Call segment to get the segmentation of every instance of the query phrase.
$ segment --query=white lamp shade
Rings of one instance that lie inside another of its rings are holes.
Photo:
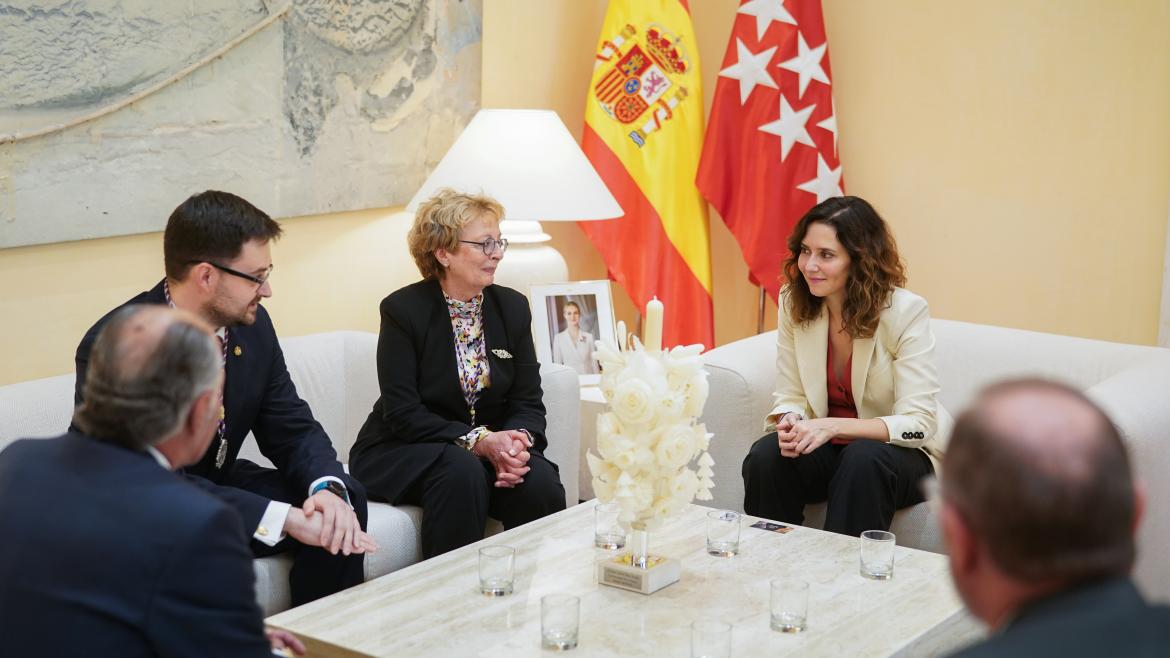
[[[502,204],[509,220],[574,221],[608,219],[623,216],[623,211],[556,113],[548,110],[482,109],[476,115],[409,203],[406,210],[412,212],[440,188],[449,187],[461,192],[488,195]]]

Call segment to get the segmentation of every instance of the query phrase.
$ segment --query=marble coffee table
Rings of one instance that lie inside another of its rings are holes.
[[[595,562],[613,554],[593,547],[593,505],[592,501],[439,557],[419,563],[329,597],[270,617],[268,624],[294,632],[306,642],[311,656],[521,657],[550,655],[540,649],[540,597],[560,591],[581,597],[579,645],[569,656],[690,656],[690,623],[699,618],[717,619],[733,624],[733,656],[936,656],[974,640],[980,632],[964,611],[950,582],[945,556],[898,546],[893,580],[872,582],[858,575],[859,540],[800,526],[785,535],[749,527],[757,518],[744,516],[739,555],[729,558],[709,557],[705,551],[705,507],[693,506],[650,536],[651,552],[682,560],[682,581],[648,596],[596,584]],[[810,582],[808,629],[801,634],[782,634],[769,629],[769,578],[796,577]],[[506,544],[517,548],[515,593],[492,599],[478,594],[477,549],[486,544]]]

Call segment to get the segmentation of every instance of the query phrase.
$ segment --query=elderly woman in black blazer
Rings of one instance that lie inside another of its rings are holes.
[[[555,465],[544,457],[546,424],[538,362],[534,350],[528,301],[520,292],[493,284],[494,272],[508,246],[498,229],[504,209],[492,199],[444,190],[420,206],[408,236],[409,250],[425,280],[397,290],[382,301],[377,363],[381,395],[358,436],[350,457],[351,473],[366,486],[370,499],[423,507],[422,542],[424,557],[431,557],[481,539],[489,515],[509,529],[565,508],[565,493]]]

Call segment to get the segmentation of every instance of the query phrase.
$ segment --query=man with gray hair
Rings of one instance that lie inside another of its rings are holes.
[[[1041,379],[1004,382],[986,389],[958,420],[943,463],[941,522],[955,585],[972,614],[989,625],[993,637],[956,655],[966,658],[1028,656],[1170,656],[1170,608],[1147,604],[1129,577],[1136,556],[1135,535],[1144,507],[1144,491],[1134,479],[1122,438],[1105,413],[1077,390]]]
[[[171,472],[201,459],[216,431],[222,382],[219,353],[208,325],[190,314],[161,307],[126,307],[111,318],[94,344],[83,404],[74,413],[75,430],[54,439],[21,439],[0,453],[0,499],[17,501],[0,514],[0,634],[6,654],[26,656],[98,655],[103,656],[271,656],[272,647],[303,651],[303,646],[287,633],[273,631],[266,640],[261,613],[255,599],[252,559],[241,521],[234,509]]]

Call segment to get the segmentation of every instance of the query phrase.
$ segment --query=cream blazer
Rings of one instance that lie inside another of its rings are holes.
[[[946,439],[940,435],[936,395],[939,390],[938,377],[933,355],[935,342],[930,326],[927,301],[903,288],[896,288],[872,338],[858,338],[853,341],[851,381],[859,419],[881,418],[889,430],[889,443],[908,448],[921,448],[936,459],[941,458]],[[794,324],[788,317],[782,293],[779,308],[777,339],[777,382],[774,394],[774,406],[767,418],[769,431],[774,429],[776,419],[783,413],[794,412],[808,418],[824,418],[828,412],[827,389],[828,312],[824,310],[814,321],[804,325]]]

